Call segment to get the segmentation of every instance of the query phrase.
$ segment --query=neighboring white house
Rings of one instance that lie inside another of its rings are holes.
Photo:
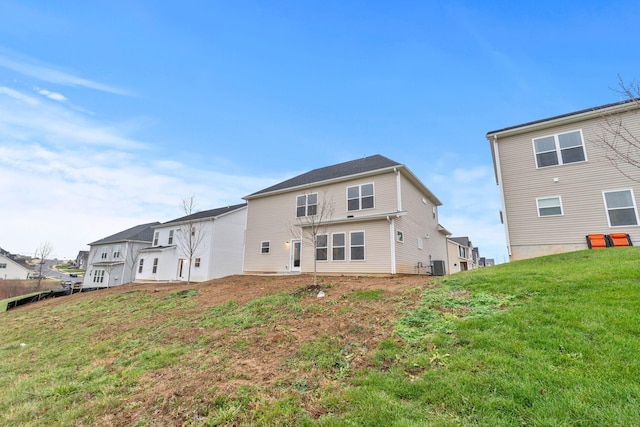
[[[244,235],[246,227],[247,211],[246,203],[199,212],[185,216],[154,226],[152,245],[141,249],[136,268],[136,281],[189,281],[199,282],[230,275],[242,273]]]
[[[25,280],[35,273],[30,269],[27,263],[6,251],[0,248],[0,280]]]
[[[589,248],[585,237],[590,234],[605,235],[617,234],[628,235],[634,245],[640,244],[640,218],[637,201],[640,196],[640,170],[634,165],[623,162],[616,167],[604,142],[619,144],[620,149],[633,153],[633,148],[625,145],[625,138],[638,140],[640,136],[640,104],[634,101],[627,101],[575,112],[488,132],[486,136],[490,143],[496,179],[502,199],[501,219],[505,228],[510,261]]]
[[[442,203],[406,166],[380,155],[376,155],[313,170],[247,196],[248,208],[244,264],[244,273],[282,273],[313,272],[315,263],[318,272],[334,274],[445,274],[447,253],[446,238],[449,233],[438,223],[438,207]],[[315,234],[317,238],[315,248],[308,238]]]
[[[160,224],[159,221],[136,226],[99,240],[89,244],[90,248],[87,267],[83,283],[84,288],[97,288],[117,286],[134,280],[138,257],[141,249],[150,246],[153,235],[153,226]]]

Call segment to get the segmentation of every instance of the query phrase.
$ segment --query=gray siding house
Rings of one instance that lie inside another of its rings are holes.
[[[135,226],[89,244],[90,248],[87,267],[82,287],[93,288],[110,287],[133,281],[135,277],[135,269],[140,250],[151,245],[153,236],[153,227],[160,224],[159,221]]]

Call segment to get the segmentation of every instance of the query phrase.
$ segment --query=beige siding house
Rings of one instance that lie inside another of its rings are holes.
[[[616,123],[640,137],[640,110],[635,102],[624,102],[594,108],[490,132],[486,136],[490,143],[496,178],[502,197],[501,217],[505,228],[510,261],[556,253],[587,249],[586,234],[628,233],[634,245],[640,244],[640,232],[637,203],[640,192],[640,183],[630,177],[640,177],[640,170],[624,164],[619,165],[622,171],[612,165],[602,141],[612,139],[606,123]]]
[[[406,166],[380,155],[376,155],[327,167],[316,169],[244,197],[248,204],[244,262],[244,273],[293,273],[314,271],[314,259],[318,273],[333,274],[431,274],[434,263],[439,267],[445,265],[447,231],[438,224],[438,207],[442,204]],[[310,239],[314,235],[318,236],[316,244]]]
[[[476,260],[477,250],[467,236],[462,237],[450,237],[447,239],[448,259],[448,263],[449,267],[448,274],[458,273],[456,272],[471,270],[478,267],[478,258]]]

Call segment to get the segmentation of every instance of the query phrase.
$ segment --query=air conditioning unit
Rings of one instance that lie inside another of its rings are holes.
[[[432,261],[431,270],[431,274],[434,276],[444,276],[446,273],[445,266],[445,262],[442,260],[434,260]]]

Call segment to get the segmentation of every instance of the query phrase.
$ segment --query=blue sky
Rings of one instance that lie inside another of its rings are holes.
[[[70,1],[0,0],[0,219],[0,247],[15,253],[31,254],[42,241],[53,243],[56,257],[73,257],[89,243],[137,224],[179,218],[181,200],[194,194],[200,210],[242,202],[241,197],[308,170],[379,153],[408,166],[443,202],[439,221],[457,236],[469,236],[483,256],[506,261],[504,233],[499,220],[500,199],[494,179],[489,146],[484,136],[489,131],[621,100],[614,90],[620,77],[629,83],[639,77],[640,12],[635,1],[525,2],[499,1],[150,1]]]

